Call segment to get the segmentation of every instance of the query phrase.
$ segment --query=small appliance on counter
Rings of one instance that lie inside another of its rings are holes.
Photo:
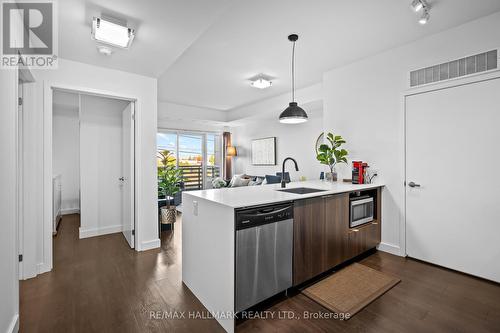
[[[353,164],[352,171],[352,184],[371,184],[374,177],[377,176],[377,172],[373,173],[368,172],[369,165],[365,162],[359,161],[353,161],[352,164]]]
[[[364,184],[364,177],[366,169],[369,167],[368,164],[361,161],[353,161],[352,164],[353,164],[352,173],[352,183],[355,184]]]

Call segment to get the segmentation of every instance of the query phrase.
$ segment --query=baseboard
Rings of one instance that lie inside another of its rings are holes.
[[[12,320],[10,325],[8,327],[6,332],[9,333],[17,333],[19,330],[19,315],[17,314],[15,314]]]
[[[141,244],[139,251],[145,251],[153,249],[159,248],[161,244],[160,241],[159,237],[158,239],[151,240],[147,241],[143,241]]]
[[[116,225],[112,226],[108,226],[99,228],[91,228],[87,229],[80,227],[79,230],[79,237],[80,239],[98,236],[115,233],[122,232],[123,228],[122,225]]]
[[[78,208],[67,208],[65,209],[61,209],[61,215],[80,214],[80,209]]]
[[[377,249],[380,251],[386,252],[395,255],[399,256],[403,256],[405,255],[401,254],[401,250],[400,247],[392,244],[386,243],[381,242],[378,246]]]

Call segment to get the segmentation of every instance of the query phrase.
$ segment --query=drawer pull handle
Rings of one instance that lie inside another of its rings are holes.
[[[351,231],[356,233],[359,232],[359,229],[352,229]]]
[[[370,224],[374,225],[378,225],[378,222],[373,222]]]

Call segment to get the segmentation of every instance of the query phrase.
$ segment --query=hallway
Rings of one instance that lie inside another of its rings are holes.
[[[58,236],[54,238],[54,269],[50,272],[20,283],[20,332],[164,332],[173,330],[177,332],[208,331],[221,332],[222,328],[213,320],[173,319],[150,319],[150,311],[206,311],[201,304],[181,282],[181,223],[177,222],[175,232],[167,231],[162,232],[162,249],[140,252],[132,251],[121,233],[83,239],[78,239],[79,215],[64,215],[59,228]]]

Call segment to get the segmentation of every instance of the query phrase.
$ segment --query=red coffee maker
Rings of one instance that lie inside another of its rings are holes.
[[[369,167],[368,164],[361,161],[353,161],[352,164],[353,164],[352,173],[352,184],[364,184],[364,178],[365,170]]]

